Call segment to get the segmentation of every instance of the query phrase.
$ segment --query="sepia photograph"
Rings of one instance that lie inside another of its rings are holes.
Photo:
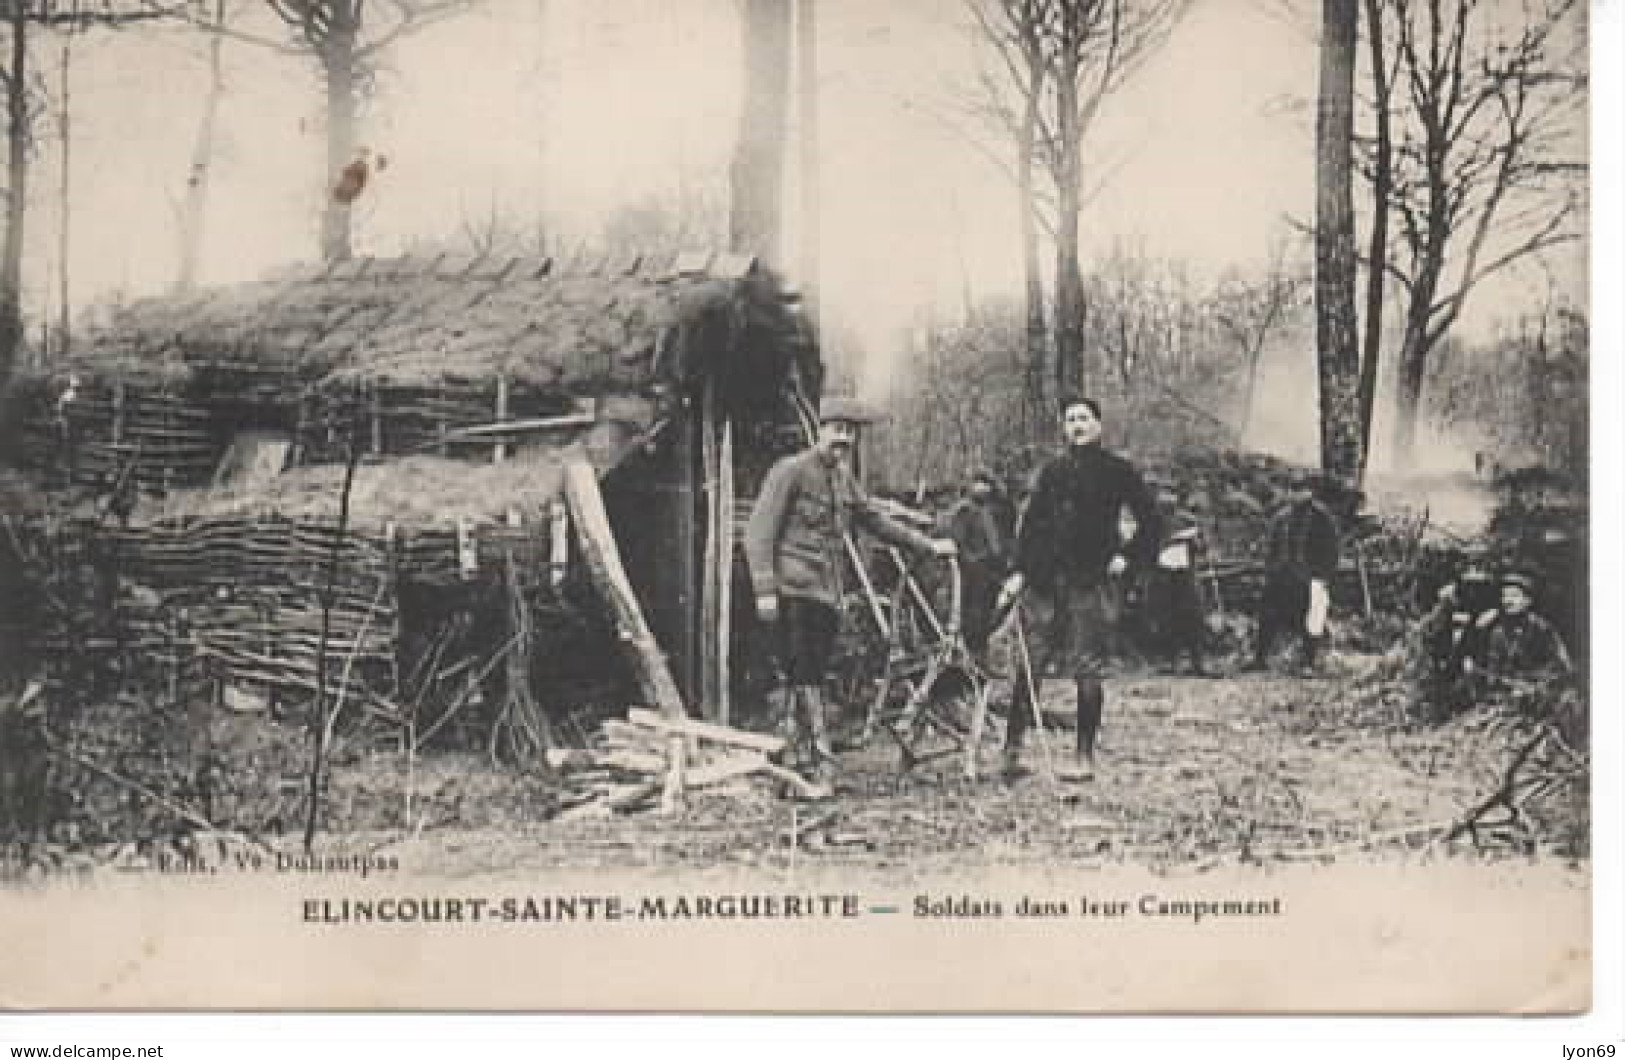
[[[6,172],[0,229],[0,1009],[378,1009],[719,1012],[1583,1014],[1592,1006],[1591,11],[1579,0],[0,0]]]

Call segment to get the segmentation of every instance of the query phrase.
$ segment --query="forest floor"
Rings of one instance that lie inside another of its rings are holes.
[[[681,875],[704,869],[782,871],[791,866],[886,874],[1059,866],[1197,873],[1211,869],[1375,859],[1402,862],[1439,855],[1540,854],[1553,863],[1569,863],[1575,836],[1500,830],[1446,841],[1447,833],[1497,788],[1515,751],[1515,737],[1487,707],[1435,726],[1415,721],[1390,659],[1347,651],[1326,657],[1315,676],[1277,672],[1202,678],[1164,675],[1139,668],[1109,680],[1096,777],[1071,783],[1054,775],[1074,743],[1071,681],[1046,681],[1043,697],[1046,730],[1029,734],[1024,779],[1002,779],[996,733],[979,749],[979,778],[967,780],[960,752],[903,770],[898,746],[885,734],[841,755],[836,798],[817,802],[792,800],[767,776],[754,775],[689,792],[680,812],[663,813],[652,798],[626,813],[572,796],[569,781],[496,765],[484,751],[403,752],[342,742],[334,751],[316,852],[325,856],[370,854],[395,860],[405,872],[438,876],[525,875],[535,871],[622,869]],[[210,727],[227,769],[206,812],[223,827],[279,853],[300,853],[308,753],[303,732],[289,723],[225,712]],[[142,867],[203,851],[193,824],[131,787],[99,785],[96,800],[81,796],[78,817],[105,823],[74,826],[31,854],[29,875]],[[1584,825],[1584,791],[1570,791],[1558,809]],[[144,821],[134,839],[112,820],[123,813]],[[118,751],[109,748],[94,755],[118,769]]]
[[[588,812],[535,821],[523,796],[474,755],[419,758],[414,779],[415,805],[411,830],[351,835],[343,847],[387,850],[415,870],[453,875],[550,869],[735,867],[772,869],[791,864],[918,871],[1068,864],[1188,872],[1235,865],[1333,861],[1347,856],[1414,857],[1433,844],[1497,785],[1511,751],[1469,715],[1441,727],[1409,722],[1392,683],[1375,680],[1376,657],[1341,655],[1325,661],[1323,675],[1248,674],[1209,679],[1142,674],[1111,679],[1096,778],[1083,784],[1057,780],[1052,771],[1073,744],[1069,725],[1030,736],[1025,760],[1032,774],[1012,783],[999,777],[997,744],[983,746],[979,780],[964,779],[958,754],[902,771],[896,745],[887,737],[843,754],[836,799],[813,803],[783,799],[768,781],[754,779],[691,794],[681,814]],[[365,790],[369,799],[403,799],[401,762],[376,755],[336,784],[337,790]],[[1070,682],[1051,681],[1044,692],[1045,715],[1063,720],[1073,708]]]

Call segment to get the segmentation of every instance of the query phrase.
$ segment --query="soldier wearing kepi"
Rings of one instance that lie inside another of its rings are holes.
[[[1104,712],[1103,676],[1106,650],[1112,635],[1111,584],[1154,561],[1160,534],[1158,515],[1135,466],[1101,447],[1102,426],[1099,405],[1090,398],[1070,398],[1062,404],[1062,426],[1067,450],[1041,467],[1018,530],[1014,570],[1001,595],[1001,605],[1019,598],[1018,631],[1026,638],[1008,719],[1004,766],[1006,778],[1019,777],[1021,746],[1046,672],[1070,673],[1077,685],[1077,756],[1061,770],[1065,779],[1088,780],[1094,772],[1096,740]],[[1126,506],[1133,515],[1136,531],[1126,543],[1119,536],[1120,511]]]
[[[745,545],[760,618],[777,626],[778,659],[787,684],[784,722],[793,752],[809,758],[820,795],[832,793],[835,760],[829,734],[831,719],[823,687],[836,642],[845,587],[846,559],[844,541],[854,528],[861,528],[890,543],[922,553],[951,557],[956,552],[952,541],[934,539],[892,520],[876,508],[847,465],[861,425],[875,419],[868,409],[849,399],[834,398],[824,402],[817,442],[813,448],[781,459],[768,474],[746,528]]]

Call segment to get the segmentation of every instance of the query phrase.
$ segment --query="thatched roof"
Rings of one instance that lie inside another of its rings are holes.
[[[637,390],[715,365],[697,363],[699,357],[731,358],[747,352],[751,358],[816,360],[806,324],[776,279],[747,257],[701,254],[627,259],[453,259],[445,256],[355,260],[328,267],[295,269],[273,278],[133,303],[119,312],[66,368],[180,384],[212,375],[239,376],[296,384],[360,380],[384,385],[432,386],[444,380],[508,378],[517,384],[575,394]],[[781,363],[761,366],[775,375],[784,370]]]
[[[475,523],[501,523],[514,511],[531,524],[546,516],[550,501],[562,495],[565,463],[572,458],[584,458],[603,476],[620,464],[644,438],[623,424],[601,423],[568,439],[527,443],[503,463],[474,463],[424,454],[357,466],[348,504],[351,526],[374,535],[392,522],[403,528],[453,525],[462,518]],[[333,521],[338,517],[346,469],[341,465],[326,464],[293,468],[250,486],[175,490],[162,499],[143,498],[133,518],[137,524],[162,523],[175,520],[270,514],[298,520]]]

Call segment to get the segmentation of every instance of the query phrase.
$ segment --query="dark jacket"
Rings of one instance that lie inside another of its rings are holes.
[[[960,559],[966,568],[1000,576],[1008,567],[1010,555],[1010,538],[1008,526],[1003,525],[996,497],[982,503],[967,497],[960,500],[948,513],[943,529],[958,547]]]
[[[1328,509],[1317,500],[1309,499],[1290,504],[1278,512],[1270,521],[1266,554],[1266,572],[1272,576],[1286,575],[1303,580],[1314,579],[1329,581],[1335,574],[1339,560],[1339,535],[1335,520]]]
[[[746,527],[745,546],[755,592],[758,596],[776,594],[811,599],[838,608],[843,597],[846,563],[844,539],[857,526],[892,544],[924,552],[931,547],[932,539],[889,518],[879,511],[844,464],[829,462],[814,448],[782,458],[768,474]]]
[[[1555,672],[1567,674],[1572,671],[1572,663],[1559,635],[1551,624],[1539,615],[1527,611],[1516,615],[1502,612],[1495,620],[1489,629],[1486,664],[1491,673],[1501,677],[1533,676]]]
[[[1126,460],[1095,445],[1072,448],[1041,467],[1017,533],[1016,569],[1040,591],[1051,591],[1063,582],[1074,588],[1086,588],[1103,583],[1111,557],[1121,553],[1136,567],[1147,568],[1154,562],[1161,533],[1156,509],[1137,470]],[[1127,507],[1138,525],[1133,538],[1125,544],[1119,537],[1120,511]]]

